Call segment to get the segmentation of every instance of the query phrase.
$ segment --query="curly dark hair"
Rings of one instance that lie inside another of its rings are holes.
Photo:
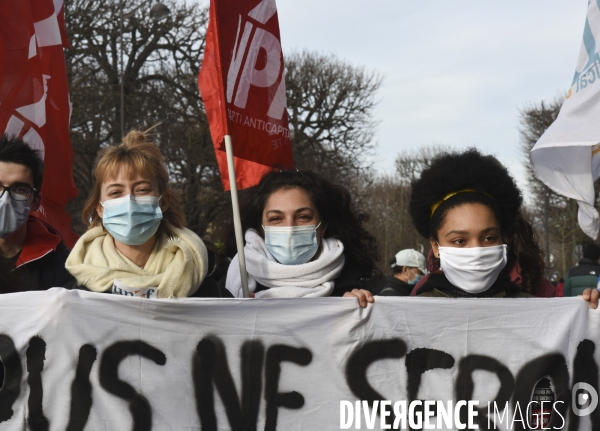
[[[0,138],[0,162],[11,163],[23,165],[29,168],[31,172],[33,181],[33,186],[38,194],[41,190],[44,170],[44,165],[40,151],[33,149],[21,139],[15,136],[10,136],[4,133]]]
[[[535,294],[535,288],[540,285],[543,277],[546,266],[544,261],[545,255],[544,251],[539,247],[538,236],[531,223],[519,212],[515,220],[515,226],[513,230],[513,234],[507,238],[507,242],[509,253],[509,265],[513,259],[518,263],[520,269],[521,283],[520,287],[524,291],[531,294]]]
[[[494,156],[481,154],[478,150],[472,148],[462,152],[443,153],[433,159],[430,166],[422,172],[421,177],[413,182],[409,211],[416,229],[424,237],[437,239],[437,232],[443,223],[448,210],[466,203],[480,203],[492,209],[498,220],[503,236],[508,237],[512,232],[523,201],[522,194],[506,168]],[[459,193],[447,198],[449,194],[467,190],[471,191]],[[439,205],[432,214],[432,206],[438,203]]]
[[[368,220],[368,214],[354,209],[350,193],[342,186],[333,184],[323,176],[313,171],[307,170],[284,170],[270,172],[264,175],[258,185],[249,190],[241,207],[242,227],[244,231],[250,228],[254,229],[262,235],[262,219],[264,207],[269,196],[278,190],[298,188],[306,191],[320,214],[321,220],[328,225],[324,237],[333,237],[344,243],[346,264],[354,265],[365,271],[371,271],[375,269],[375,261],[379,260],[378,246],[374,237],[363,226]]]

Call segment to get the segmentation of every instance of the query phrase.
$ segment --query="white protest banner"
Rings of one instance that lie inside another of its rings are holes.
[[[581,298],[555,299],[451,299],[378,297],[367,309],[360,309],[353,298],[277,299],[150,299],[56,289],[49,291],[0,295],[0,356],[6,373],[0,395],[0,430],[104,430],[293,430],[384,429],[395,424],[401,429],[431,424],[430,429],[527,429],[527,411],[537,382],[547,375],[552,383],[550,429],[588,430],[600,427],[600,410],[597,405],[600,328],[600,310],[592,310]]]
[[[578,220],[583,232],[595,240],[600,230],[600,217],[595,207],[594,181],[600,177],[600,121],[600,47],[600,0],[588,1],[588,8],[582,44],[574,77],[556,121],[549,127],[532,149],[530,156],[532,165],[537,177],[555,192],[578,201],[579,207]]]

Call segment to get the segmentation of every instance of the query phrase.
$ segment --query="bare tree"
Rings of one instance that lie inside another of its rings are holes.
[[[286,55],[286,80],[289,121],[296,167],[316,170],[323,173],[332,179],[344,182],[368,170],[368,157],[373,151],[375,147],[373,139],[376,122],[373,116],[373,110],[376,104],[376,94],[382,82],[380,75],[342,61],[334,56],[305,51],[301,53],[294,53]]]
[[[66,51],[73,107],[71,136],[75,154],[74,174],[80,196],[68,206],[76,222],[92,186],[90,174],[97,151],[103,147],[121,142],[121,84],[120,51],[124,51],[124,129],[136,128],[143,129],[158,123],[156,139],[168,160],[173,186],[181,191],[189,227],[202,235],[217,238],[230,217],[229,195],[223,192],[204,109],[197,87],[197,74],[202,58],[208,13],[206,7],[172,0],[167,4],[171,11],[169,18],[158,23],[147,16],[152,3],[148,0],[124,0],[124,26],[122,39],[120,35],[120,0],[93,2],[86,0],[74,0],[66,4],[66,24],[72,48]],[[332,56],[305,52],[286,56],[287,72],[286,79],[290,124],[297,167],[319,170],[333,179],[357,189],[369,184],[367,155],[374,151],[373,134],[376,123],[373,117],[376,93],[381,83],[379,75],[345,63]],[[86,227],[80,223],[73,226],[81,233]]]
[[[440,144],[434,144],[432,145],[418,148],[399,153],[395,161],[396,171],[403,183],[410,185],[411,182],[420,177],[422,171],[430,166],[433,159],[441,154],[452,151],[452,148],[446,145]]]
[[[574,200],[565,197],[554,192],[540,181],[536,176],[531,165],[529,155],[532,148],[546,130],[556,119],[563,103],[563,99],[556,99],[550,102],[542,102],[527,107],[521,110],[520,134],[521,138],[521,149],[525,160],[524,164],[527,174],[528,185],[533,198],[532,206],[528,212],[532,222],[546,244],[546,253],[548,261],[553,256],[553,262],[546,262],[552,267],[556,268],[563,276],[577,261],[576,246],[588,240],[579,228],[577,218],[578,206]]]
[[[379,269],[385,273],[390,272],[388,262],[400,249],[417,247],[418,236],[414,235],[407,209],[407,205],[410,194],[410,187],[402,184],[396,176],[380,176],[375,178],[372,184],[368,187],[364,205],[368,210],[370,218],[366,226],[367,229],[377,240],[382,259],[379,263]]]
[[[222,212],[227,203],[227,196],[223,193],[203,107],[197,87],[197,75],[204,47],[204,40],[207,21],[207,9],[198,5],[172,1],[167,4],[172,14],[165,20],[158,22],[149,18],[150,0],[124,0],[124,24],[122,40],[120,34],[121,9],[119,0],[92,2],[88,0],[76,0],[66,3],[66,27],[72,46],[66,53],[73,107],[71,137],[75,154],[74,174],[80,197],[68,206],[76,222],[91,188],[91,170],[97,151],[102,147],[121,141],[121,81],[120,50],[124,52],[123,84],[124,94],[124,129],[138,128],[143,129],[160,122],[156,139],[167,157],[174,185],[181,189],[189,227],[201,234],[205,233],[212,221],[222,218]],[[86,227],[80,224],[75,226],[80,232]]]
[[[546,130],[556,119],[562,105],[562,99],[556,99],[550,103],[542,101],[537,105],[531,105],[521,110],[520,115],[520,126],[519,131],[521,139],[521,148],[525,161],[524,165],[526,170],[528,183],[531,192],[537,203],[542,203],[546,195],[550,196],[552,203],[556,204],[560,203],[563,198],[544,185],[536,176],[530,162],[529,155],[533,147]]]
[[[369,212],[370,219],[366,227],[372,235],[376,237],[383,258],[379,265],[379,269],[386,273],[390,271],[389,262],[399,250],[410,248],[416,249],[427,255],[430,247],[428,239],[424,238],[415,230],[408,210],[411,191],[411,182],[420,176],[421,172],[430,165],[432,159],[440,154],[450,151],[450,147],[438,144],[406,151],[399,153],[396,159],[396,174],[379,176],[370,179],[360,191],[359,205]]]

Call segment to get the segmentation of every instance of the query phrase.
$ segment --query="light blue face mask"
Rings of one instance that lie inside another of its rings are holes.
[[[2,197],[0,197],[0,220],[2,221],[0,224],[0,238],[6,238],[10,236],[26,223],[30,213],[30,200],[20,201],[13,200],[9,195],[9,191],[5,191]]]
[[[316,229],[320,226],[320,222],[319,225],[301,226],[262,226],[265,231],[265,240],[266,248],[275,259],[280,263],[286,265],[297,265],[306,263],[316,254],[318,247]]]
[[[123,197],[115,199],[107,200],[100,204],[104,207],[102,220],[104,228],[117,240],[128,245],[140,245],[144,243],[155,234],[163,217],[159,204],[160,197],[150,196],[135,197],[135,196],[128,195]]]
[[[408,283],[410,285],[416,285],[420,281],[423,276],[424,275],[419,274],[415,274],[415,278],[413,280],[409,280]]]

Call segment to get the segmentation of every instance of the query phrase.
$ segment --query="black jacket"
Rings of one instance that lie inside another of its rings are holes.
[[[65,268],[65,262],[70,252],[56,229],[34,216],[30,216],[27,221],[27,228],[25,240],[23,247],[18,255],[11,259],[5,259],[0,266],[5,270],[7,268],[11,269],[9,276],[9,286],[0,286],[0,293],[7,293],[25,291],[46,290],[53,287],[59,287],[72,280],[72,276]]]
[[[412,291],[414,286],[407,283],[393,276],[386,276],[385,279],[385,287],[377,294],[380,296],[409,296]]]
[[[335,285],[331,296],[340,297],[354,289],[363,289],[368,291],[375,295],[379,293],[385,286],[384,278],[378,270],[374,270],[369,273],[348,261],[347,259],[341,273],[335,280]]]
[[[53,287],[60,287],[74,279],[65,268],[65,263],[70,251],[62,241],[57,247],[55,251],[50,251],[45,255],[38,259],[30,261],[20,266],[12,271],[11,275],[18,280],[19,286],[12,291],[37,291],[46,290]],[[0,293],[9,293],[4,291],[0,286]]]
[[[497,298],[501,297],[518,298],[532,297],[532,295],[522,292],[518,286],[510,280],[510,276],[504,272],[500,272],[497,278],[490,288],[483,292],[479,293],[470,293],[456,287],[448,280],[443,272],[435,272],[429,274],[427,281],[420,287],[417,296],[434,297],[465,298]]]
[[[597,279],[600,275],[600,265],[597,260],[586,258],[580,260],[578,265],[572,268],[568,272],[568,277],[585,276],[593,275]]]

